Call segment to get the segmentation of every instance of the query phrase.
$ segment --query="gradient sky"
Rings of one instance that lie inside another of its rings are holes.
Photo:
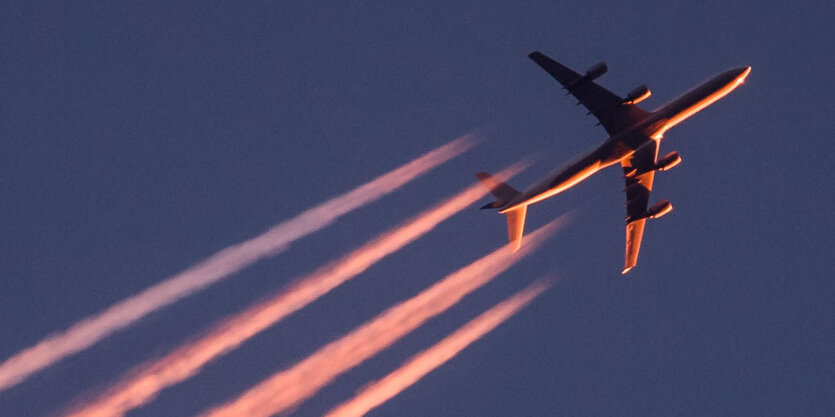
[[[359,5],[306,2],[121,5],[91,2],[55,4],[6,1],[0,11],[0,360],[39,340],[322,201],[357,186],[465,133],[480,129],[485,139],[479,146],[380,201],[346,215],[334,225],[295,243],[288,251],[155,314],[86,351],[61,362],[0,395],[0,416],[38,416],[58,411],[82,394],[95,392],[138,363],[167,352],[200,331],[473,182],[473,172],[499,170],[525,156],[536,155],[539,162],[511,182],[521,189],[604,139],[606,133],[524,54],[537,49],[580,71],[604,59],[611,71],[598,81],[620,95],[645,82],[654,93],[642,106],[652,110],[715,74],[744,64],[754,67],[746,85],[667,133],[660,152],[679,151],[683,164],[657,176],[652,201],[668,198],[676,208],[670,215],[648,224],[638,268],[622,278],[624,199],[619,169],[612,168],[527,212],[529,231],[575,208],[575,219],[534,255],[371,360],[338,379],[296,410],[296,416],[320,415],[539,276],[554,271],[562,280],[525,310],[370,415],[430,416],[834,415],[835,409],[835,182],[835,100],[833,6],[828,2],[563,2],[424,2],[419,6],[387,1]],[[129,416],[191,416],[239,393],[505,242],[504,219],[474,207],[213,364],[196,377],[162,392],[156,401]]]

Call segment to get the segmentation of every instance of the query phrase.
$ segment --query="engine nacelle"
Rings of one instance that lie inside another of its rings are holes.
[[[607,73],[608,69],[607,65],[604,61],[594,65],[587,70],[584,76],[587,80],[594,80]]]
[[[645,216],[651,219],[656,219],[662,217],[671,211],[672,211],[673,207],[669,201],[665,199],[660,201],[656,203],[648,209]]]
[[[633,178],[651,171],[666,171],[681,163],[682,159],[677,152],[673,151],[657,161],[649,168],[641,170],[634,169],[624,174],[624,178]]]
[[[623,104],[637,104],[651,96],[651,92],[647,85],[642,85],[629,92],[627,96],[623,99]]]
[[[657,161],[654,166],[654,169],[662,171],[666,171],[672,168],[681,163],[682,159],[677,152],[673,151]]]

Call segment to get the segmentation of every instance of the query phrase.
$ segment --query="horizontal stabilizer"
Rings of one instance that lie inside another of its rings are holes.
[[[504,214],[507,216],[508,234],[508,238],[514,253],[521,247],[521,242],[523,234],[527,208],[528,207],[523,205]]]
[[[476,177],[498,200],[481,208],[498,208],[507,204],[521,193],[517,190],[489,174],[484,172],[480,172],[475,174]]]

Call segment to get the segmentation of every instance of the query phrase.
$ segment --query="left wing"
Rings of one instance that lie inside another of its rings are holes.
[[[647,211],[649,196],[652,189],[655,171],[650,168],[655,164],[658,151],[658,142],[652,139],[649,143],[637,149],[631,158],[621,163],[623,168],[624,175],[633,170],[650,170],[633,178],[626,178],[626,186],[625,190],[627,201],[625,265],[622,273],[625,274],[636,265],[645,225],[647,218],[643,217]]]
[[[649,113],[634,104],[624,104],[624,99],[595,83],[593,79],[580,74],[537,51],[527,55],[531,59],[546,71],[585,106],[599,121],[606,130],[612,136],[633,125],[646,117]]]

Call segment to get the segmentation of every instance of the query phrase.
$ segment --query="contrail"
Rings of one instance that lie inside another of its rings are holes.
[[[259,236],[224,249],[190,268],[151,287],[134,296],[122,300],[100,313],[86,318],[62,332],[51,335],[33,346],[23,350],[8,359],[0,365],[0,392],[21,382],[29,376],[66,357],[94,345],[98,341],[131,324],[146,315],[210,285],[246,267],[263,258],[281,252],[292,242],[306,235],[321,229],[342,215],[378,199],[441,164],[471,148],[475,143],[475,134],[467,134],[349,192],[329,200],[275,226]]]
[[[326,345],[290,368],[279,372],[268,378],[233,401],[208,411],[202,416],[215,417],[244,416],[249,417],[266,417],[290,409],[313,395],[340,375],[386,348],[430,319],[454,305],[465,296],[485,284],[536,248],[562,224],[563,216],[536,231],[526,239],[526,243],[515,255],[509,246],[502,247],[450,275],[417,295],[390,308],[347,335]]]
[[[312,273],[298,280],[271,298],[255,305],[229,319],[225,320],[204,336],[186,344],[165,356],[141,366],[131,372],[118,383],[88,404],[77,407],[71,415],[76,417],[109,416],[120,416],[129,410],[143,405],[152,400],[160,390],[193,376],[206,364],[238,346],[243,342],[307,305],[341,284],[359,274],[386,256],[395,252],[430,231],[441,222],[474,203],[486,193],[481,184],[474,184],[458,194],[423,212],[339,259],[321,267]],[[505,178],[516,174],[525,167],[521,164],[517,164],[500,173]]]
[[[452,358],[469,345],[494,329],[524,307],[536,297],[551,286],[553,282],[549,280],[540,280],[513,296],[507,299],[469,322],[430,348],[412,357],[403,365],[382,379],[366,387],[352,399],[338,406],[329,412],[323,417],[360,417],[397,395]]]

